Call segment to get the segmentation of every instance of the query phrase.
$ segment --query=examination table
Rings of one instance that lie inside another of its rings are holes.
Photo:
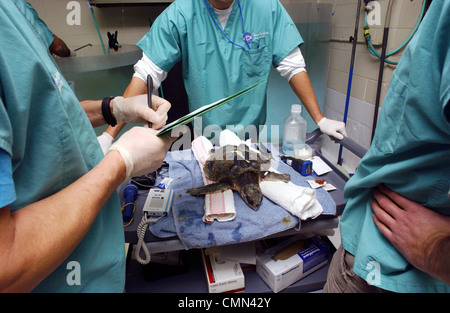
[[[172,251],[180,251],[183,256],[183,269],[176,275],[151,281],[147,281],[144,275],[147,265],[142,265],[133,259],[132,249],[138,240],[136,230],[142,218],[142,208],[148,193],[147,191],[140,191],[135,202],[136,206],[131,224],[124,228],[126,242],[130,244],[128,256],[126,292],[208,292],[206,281],[199,248],[214,246],[210,241],[200,245],[195,241],[196,246],[192,246],[174,232],[156,236],[150,231],[156,224],[147,229],[144,239],[147,247],[151,254]],[[296,182],[316,179],[325,180],[337,188],[328,193],[333,203],[332,207],[328,202],[322,214],[315,219],[300,221],[292,216],[292,222],[286,228],[274,229],[267,234],[259,234],[254,238],[248,237],[239,242],[254,241],[310,233],[314,233],[333,230],[337,228],[339,222],[338,218],[343,212],[345,205],[343,194],[343,189],[348,178],[332,164],[321,155],[320,151],[314,151],[312,155],[320,157],[333,170],[320,176],[313,175],[305,177],[294,171],[290,171],[292,181]],[[329,265],[326,265],[287,288],[282,292],[309,292],[321,289],[326,280]],[[257,274],[254,268],[244,270],[245,280],[245,292],[271,292],[271,290]],[[340,143],[361,158],[366,150],[348,138],[344,138]],[[262,145],[261,149],[269,149],[274,159],[279,160],[280,146]],[[307,135],[307,143],[313,146],[320,136],[321,132],[317,130]],[[214,221],[211,225],[204,224],[199,216],[201,228],[214,227],[219,223],[229,223]],[[171,214],[164,218],[170,227],[173,210]],[[123,205],[123,185],[118,190]],[[331,247],[330,260],[335,248]],[[224,241],[226,245],[235,243]],[[284,168],[287,164],[279,164]],[[249,212],[254,211],[248,208]],[[244,227],[238,223],[239,227]],[[177,197],[177,191],[174,196]],[[239,210],[236,217],[238,218]]]

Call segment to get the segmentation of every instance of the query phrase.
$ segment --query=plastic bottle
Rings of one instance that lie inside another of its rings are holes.
[[[300,144],[305,144],[307,127],[307,123],[301,115],[301,105],[297,104],[293,104],[291,107],[291,115],[287,118],[284,121],[282,150],[284,155],[290,156],[294,156],[294,149],[295,145]]]

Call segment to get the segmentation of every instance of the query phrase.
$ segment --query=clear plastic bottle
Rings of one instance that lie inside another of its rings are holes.
[[[301,115],[301,105],[297,104],[293,104],[291,107],[291,115],[284,120],[283,137],[282,150],[284,155],[290,156],[294,156],[294,149],[295,145],[300,144],[305,144],[307,127],[307,123]]]

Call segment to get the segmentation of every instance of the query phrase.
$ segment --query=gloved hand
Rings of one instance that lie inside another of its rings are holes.
[[[101,147],[103,154],[105,155],[108,151],[112,144],[114,140],[114,139],[112,136],[105,132],[103,132],[103,134],[97,137],[97,139]]]
[[[113,100],[113,110],[112,112],[118,123],[124,122],[131,123],[147,123],[149,120],[152,124],[152,128],[159,129],[164,126],[168,118],[167,113],[171,107],[170,103],[166,100],[152,94],[152,104],[155,111],[148,108],[147,95],[139,95],[127,98],[119,97],[115,97]]]
[[[347,135],[345,127],[345,123],[339,121],[327,119],[326,117],[323,117],[317,124],[321,132],[335,138],[339,140],[341,140]]]
[[[116,150],[120,153],[126,165],[126,180],[130,177],[139,176],[153,172],[160,167],[172,142],[172,138],[166,136],[156,137],[157,131],[151,128],[145,127],[134,127],[122,135],[121,135],[119,139],[113,144],[109,150],[110,151]]]

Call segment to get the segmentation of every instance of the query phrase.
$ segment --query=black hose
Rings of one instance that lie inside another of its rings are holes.
[[[355,26],[353,40],[351,60],[350,66],[348,83],[347,92],[343,122],[346,124],[347,120],[348,111],[351,92],[352,79],[353,73],[354,62],[356,49],[358,34],[359,21],[361,4],[361,0],[358,0],[358,3],[356,15]],[[342,157],[343,147],[344,146],[340,145],[339,150],[337,163],[342,166],[343,159]]]
[[[384,31],[383,33],[382,50],[380,58],[380,62],[378,80],[376,98],[374,111],[372,131],[371,140],[372,141],[374,136],[377,123],[379,109],[381,96],[381,92],[382,84],[386,54],[388,37],[389,33],[390,20],[391,6],[393,2],[389,1],[386,17]]]

